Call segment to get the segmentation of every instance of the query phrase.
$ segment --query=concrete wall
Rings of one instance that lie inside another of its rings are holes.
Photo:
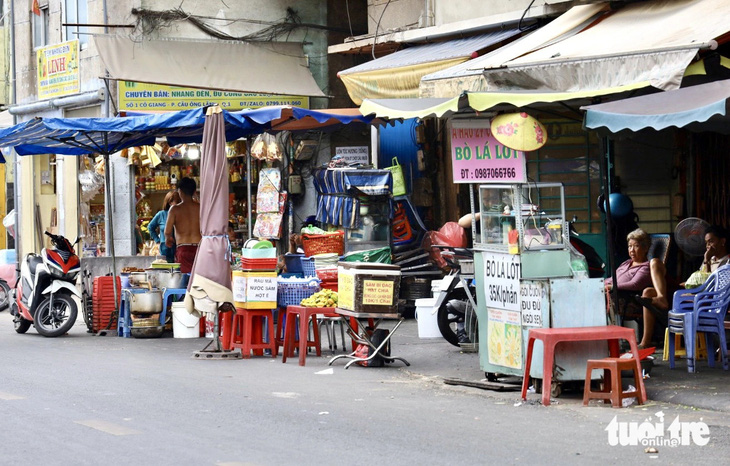
[[[378,30],[380,34],[389,30],[412,29],[419,27],[419,21],[424,25],[422,17],[424,13],[426,3],[431,3],[433,7],[433,25],[438,26],[454,22],[513,12],[521,12],[530,5],[530,0],[491,0],[485,1],[463,0],[404,0],[389,1],[385,0],[368,0],[368,34],[374,34],[379,19],[381,21]],[[533,8],[545,5],[553,5],[570,2],[570,0],[559,0],[553,1],[537,0],[532,4]]]

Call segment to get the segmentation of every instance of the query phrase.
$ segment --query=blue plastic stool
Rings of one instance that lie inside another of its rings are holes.
[[[172,298],[175,297],[185,296],[187,289],[185,288],[163,288],[163,306],[162,311],[160,315],[160,321],[161,325],[165,325],[167,310],[169,306],[172,302]],[[168,304],[168,299],[170,301]]]

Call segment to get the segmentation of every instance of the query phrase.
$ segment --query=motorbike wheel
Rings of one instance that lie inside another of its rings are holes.
[[[472,343],[476,343],[476,315],[470,304],[466,295],[466,291],[462,288],[456,288],[450,292],[437,312],[437,321],[439,329],[443,337],[451,344],[455,346],[460,347],[457,331],[457,324],[461,323],[465,323],[467,335],[471,339]],[[466,302],[466,310],[462,313],[456,314],[449,312],[447,305],[451,300],[457,300]]]
[[[76,320],[78,311],[76,302],[70,295],[63,293],[54,294],[53,301],[53,309],[50,305],[50,297],[46,298],[39,304],[34,317],[34,324],[38,333],[46,337],[57,337],[66,333],[71,329]]]
[[[30,327],[32,323],[31,321],[25,319],[19,315],[14,315],[13,322],[15,331],[19,334],[25,334]]]
[[[1,312],[8,308],[10,304],[11,296],[11,290],[9,286],[5,280],[0,279],[0,312]]]

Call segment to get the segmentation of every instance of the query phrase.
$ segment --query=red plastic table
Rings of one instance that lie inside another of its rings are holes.
[[[543,377],[542,404],[546,406],[550,405],[550,391],[554,361],[555,346],[560,342],[594,341],[604,340],[608,342],[610,357],[619,357],[619,339],[628,341],[636,363],[638,374],[642,374],[638,349],[636,342],[634,330],[629,328],[618,326],[595,326],[593,327],[539,328],[529,330],[527,352],[521,397],[525,400],[530,377],[530,370],[534,343],[536,339],[542,340],[544,346],[543,357]],[[640,378],[639,388],[642,403],[646,402],[647,398],[643,379]]]

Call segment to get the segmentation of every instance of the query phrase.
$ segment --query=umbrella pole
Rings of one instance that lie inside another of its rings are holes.
[[[246,138],[247,154],[247,188],[247,233],[248,235],[247,240],[252,238],[252,192],[251,165],[251,143],[250,138]]]
[[[615,314],[610,315],[613,325],[621,325],[620,319],[621,313],[618,300],[618,292],[616,272],[614,265],[614,257],[613,224],[611,214],[609,198],[610,194],[610,160],[612,144],[608,138],[603,138],[605,150],[603,158],[604,182],[603,191],[606,220],[606,231],[608,259],[608,265],[611,271],[612,281],[613,285],[610,291],[610,298],[614,304]]]
[[[108,232],[108,251],[112,259],[113,292],[114,294],[114,315],[117,315],[117,322],[119,318],[118,294],[116,286],[117,280],[116,263],[114,241],[113,214],[111,210],[112,203],[111,205],[110,168],[111,170],[109,153],[104,153],[105,181],[106,200],[108,211],[108,224],[107,228]]]

